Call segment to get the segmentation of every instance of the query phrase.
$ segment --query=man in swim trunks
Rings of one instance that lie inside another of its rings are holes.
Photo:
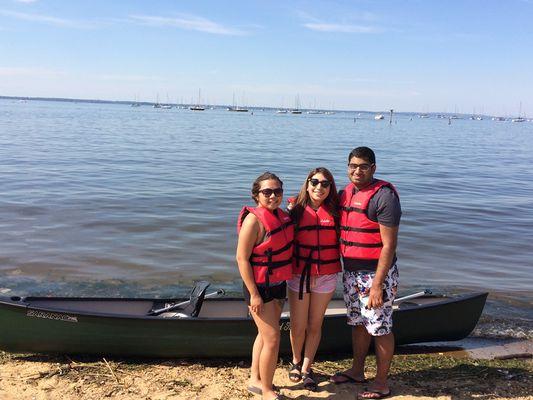
[[[392,305],[397,292],[398,282],[398,269],[396,265],[396,249],[401,210],[398,194],[390,183],[374,178],[376,163],[374,151],[367,147],[358,147],[351,152],[348,158],[348,175],[351,182],[341,193],[340,203],[341,209],[341,229],[340,246],[344,269],[343,277],[344,297],[347,308],[347,323],[352,326],[353,362],[351,369],[334,374],[330,380],[335,383],[342,383],[346,382],[365,383],[364,368],[365,361],[372,338],[374,338],[377,363],[376,377],[370,386],[357,397],[361,399],[374,399],[389,396],[388,374],[394,351],[394,337],[392,331]]]

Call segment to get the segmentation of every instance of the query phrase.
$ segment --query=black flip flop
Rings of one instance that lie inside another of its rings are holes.
[[[349,383],[362,384],[367,383],[367,379],[360,380],[356,379],[344,372],[338,372],[336,373],[330,377],[330,382],[337,384]],[[341,377],[345,379],[341,381],[332,380],[336,377]]]

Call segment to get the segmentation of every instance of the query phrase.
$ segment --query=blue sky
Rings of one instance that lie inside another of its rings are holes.
[[[533,115],[533,0],[477,0],[439,1],[435,0],[267,1],[95,0],[0,0],[0,95],[62,97],[96,99],[156,101],[195,101],[201,88],[203,102],[230,104],[235,93],[236,102],[248,105],[293,106],[298,94],[301,106],[360,110],[439,111],[516,115],[521,101],[523,114]]]

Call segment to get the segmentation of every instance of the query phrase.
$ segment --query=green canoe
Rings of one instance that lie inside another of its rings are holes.
[[[181,300],[177,299],[68,298],[54,297],[2,297],[0,301],[0,350],[16,352],[107,355],[145,357],[249,357],[256,332],[255,326],[249,317],[247,307],[241,298],[206,298],[197,317],[185,316],[179,310],[171,310],[155,315],[149,315],[152,310],[162,309]],[[396,344],[459,340],[469,335],[476,325],[485,304],[487,293],[476,293],[451,297],[427,295],[398,303],[393,314]],[[319,354],[349,353],[351,348],[350,328],[346,324],[344,302],[336,298],[329,305],[324,322]],[[284,311],[280,322],[282,355],[290,353],[289,331],[290,323],[288,312]]]

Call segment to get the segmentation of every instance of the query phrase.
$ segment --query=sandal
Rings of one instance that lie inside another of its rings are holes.
[[[392,392],[390,389],[386,392],[382,392],[377,390],[369,389],[366,390],[358,394],[357,399],[362,400],[366,400],[383,399],[388,397],[391,396]]]
[[[289,362],[290,370],[289,368],[288,376],[290,381],[295,383],[300,381],[302,377],[301,368],[302,368],[302,364],[301,362],[295,364],[291,362]]]
[[[315,375],[312,370],[308,370],[310,371],[302,374],[303,382],[303,387],[308,390],[312,391],[316,391],[318,386],[317,383]]]

